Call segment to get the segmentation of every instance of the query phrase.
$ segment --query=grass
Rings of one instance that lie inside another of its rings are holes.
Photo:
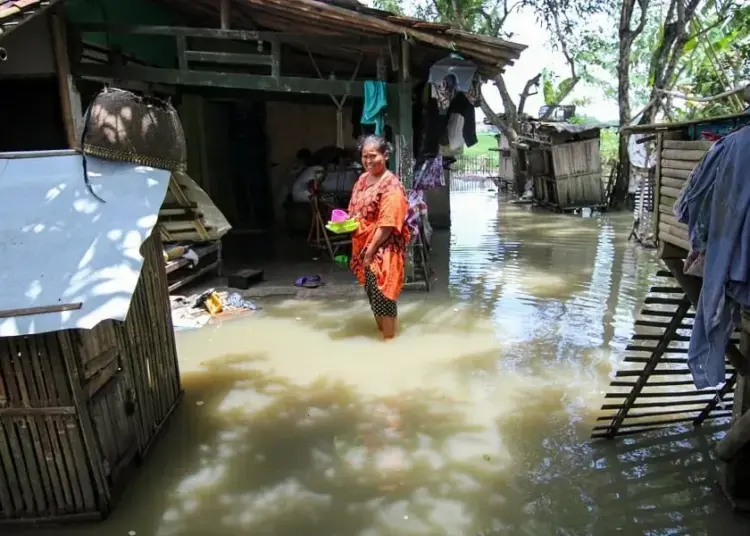
[[[477,136],[478,140],[477,144],[464,150],[464,155],[475,155],[491,153],[490,149],[498,149],[498,143],[494,134],[488,133],[478,133]]]

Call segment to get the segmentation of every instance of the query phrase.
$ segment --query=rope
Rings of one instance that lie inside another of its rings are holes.
[[[332,94],[328,94],[337,108],[336,117],[337,124],[336,141],[337,147],[342,149],[344,148],[343,119],[343,108],[349,95],[347,92],[340,100]],[[325,79],[314,58],[310,50],[306,47],[307,53],[316,72],[321,80],[325,80]],[[350,82],[354,82],[358,74],[363,58],[362,52],[359,56],[355,69],[351,77]]]

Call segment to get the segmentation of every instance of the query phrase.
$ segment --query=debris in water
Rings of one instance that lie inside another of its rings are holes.
[[[198,406],[203,406],[205,402],[203,401],[197,401],[196,404]]]
[[[128,536],[136,536],[136,531],[129,531]]]
[[[489,455],[485,454],[486,455],[483,455],[484,460],[488,462],[490,462],[491,461],[491,457]]]
[[[303,319],[300,317],[296,317],[297,322],[298,321],[300,321]]]

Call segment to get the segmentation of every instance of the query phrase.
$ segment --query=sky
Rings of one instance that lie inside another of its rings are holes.
[[[564,78],[568,77],[570,71],[561,53],[552,51],[547,33],[536,20],[534,15],[529,9],[511,14],[505,26],[514,33],[511,41],[528,46],[515,63],[506,70],[505,82],[516,104],[527,80],[546,68]],[[571,98],[588,98],[591,102],[585,106],[579,106],[576,113],[593,117],[601,121],[618,120],[618,108],[616,102],[604,99],[600,89],[578,85]],[[501,112],[503,107],[498,91],[493,84],[488,83],[483,86],[483,93],[489,105],[496,111]],[[528,98],[525,112],[535,115],[544,102],[540,91],[538,95]],[[477,109],[477,120],[479,125],[484,118],[484,114]],[[372,0],[362,0],[364,4],[372,5]]]

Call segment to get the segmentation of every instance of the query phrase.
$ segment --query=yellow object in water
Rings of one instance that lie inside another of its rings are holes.
[[[218,294],[215,292],[211,292],[205,299],[204,306],[211,315],[214,316],[222,312],[223,308],[222,301]]]

